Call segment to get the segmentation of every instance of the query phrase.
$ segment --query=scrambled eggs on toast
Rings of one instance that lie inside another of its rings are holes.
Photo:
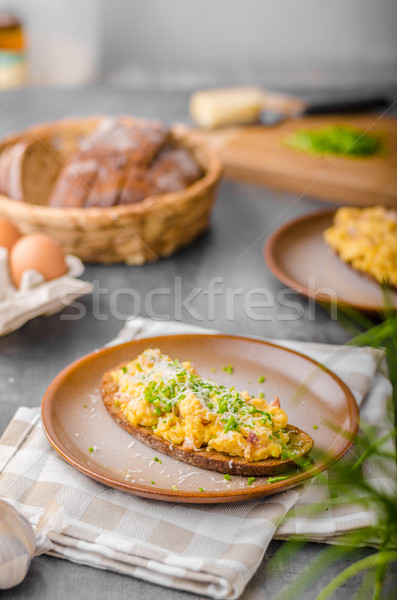
[[[370,276],[380,283],[385,283],[397,287],[397,211],[380,206],[365,208],[344,207],[337,210],[332,226],[325,230],[324,235],[325,242],[337,253],[340,259],[355,269]]]
[[[180,362],[165,355],[158,349],[148,349],[135,359],[107,372],[103,378],[101,391],[105,406],[116,421],[136,437],[147,444],[181,460],[207,469],[243,475],[266,475],[280,472],[292,464],[294,458],[308,454],[313,444],[312,438],[297,428],[287,424],[287,416],[276,397],[269,404],[264,398],[254,397],[245,391],[240,392],[200,377],[190,362]]]

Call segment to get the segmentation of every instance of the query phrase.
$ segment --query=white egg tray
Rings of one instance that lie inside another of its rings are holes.
[[[10,275],[8,261],[8,252],[6,248],[0,247],[0,337],[16,330],[28,321],[38,316],[45,315],[52,315],[59,312],[79,297],[91,292],[93,287],[90,282],[77,279],[84,272],[84,265],[77,257],[70,255],[65,256],[68,272],[64,275],[51,281],[46,281],[40,273],[34,270],[28,270],[23,273],[20,288],[16,288],[13,284]]]

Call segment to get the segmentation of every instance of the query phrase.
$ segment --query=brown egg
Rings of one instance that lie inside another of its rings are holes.
[[[17,227],[9,220],[0,216],[0,247],[4,247],[10,250],[15,243],[21,236],[21,234]]]
[[[67,267],[63,250],[59,244],[50,237],[42,233],[32,233],[21,238],[16,242],[11,251],[9,259],[10,263],[10,272],[15,285],[19,288],[24,270],[33,269],[42,274],[46,281],[54,279],[61,276],[67,272]]]

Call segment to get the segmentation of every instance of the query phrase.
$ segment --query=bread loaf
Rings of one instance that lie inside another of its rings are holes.
[[[65,136],[64,141],[58,134],[47,140],[28,138],[6,148],[0,155],[0,192],[16,200],[22,200],[36,204],[47,204],[53,207],[108,207],[142,201],[146,197],[184,189],[202,176],[203,172],[187,148],[175,146],[170,129],[159,121],[131,120],[121,118],[103,118],[95,129],[75,139]]]

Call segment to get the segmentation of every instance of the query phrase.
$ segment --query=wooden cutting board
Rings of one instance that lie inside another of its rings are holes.
[[[345,116],[331,115],[291,119],[272,127],[261,126],[257,125],[233,127],[202,133],[213,146],[217,148],[225,164],[225,175],[229,178],[265,185],[297,194],[337,203],[356,205],[373,205],[380,204],[397,207],[397,119],[390,117],[380,118],[374,115]],[[387,150],[386,155],[368,158],[334,157],[315,157],[292,150],[284,144],[285,138],[291,133],[299,129],[324,127],[332,124],[353,126],[364,131],[368,129],[370,133],[379,133],[385,138]]]

